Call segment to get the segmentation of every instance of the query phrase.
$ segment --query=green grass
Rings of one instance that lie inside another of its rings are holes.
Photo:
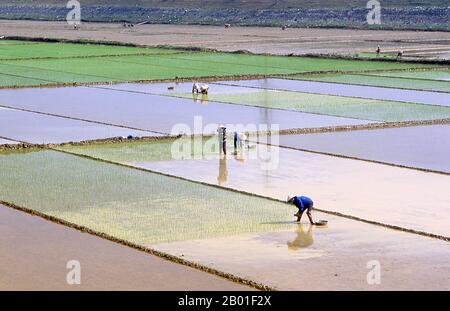
[[[420,80],[391,77],[385,76],[388,72],[380,72],[379,74],[383,76],[370,75],[364,74],[365,75],[351,74],[328,74],[300,75],[290,78],[295,78],[300,80],[304,80],[350,84],[358,85],[375,86],[397,88],[419,90],[435,91],[450,92],[450,82],[440,81],[434,81]]]
[[[264,224],[285,220],[293,213],[293,209],[285,204],[177,179],[77,157],[53,151],[38,151],[0,154],[2,168],[0,172],[0,199],[17,205],[22,206],[135,243],[143,245],[152,243],[218,237],[244,233],[275,230],[287,226],[276,224]]]
[[[313,113],[377,121],[397,121],[420,120],[426,120],[446,118],[450,118],[450,108],[446,107],[376,100],[334,96],[303,93],[297,92],[264,90],[260,91],[231,94],[208,94],[208,100],[237,104],[241,104],[269,108],[278,108]],[[176,96],[191,98],[193,94],[173,94]]]
[[[29,86],[56,83],[71,83],[78,82],[82,83],[97,82],[124,81],[153,80],[199,77],[213,77],[255,75],[293,74],[304,72],[331,71],[360,71],[406,69],[415,68],[428,68],[428,65],[386,62],[360,61],[298,57],[287,57],[222,53],[202,52],[188,52],[182,53],[178,50],[136,48],[132,47],[59,43],[37,43],[26,45],[8,45],[0,46],[0,72],[1,78],[0,85],[7,86]],[[130,56],[137,53],[144,53],[148,55]]]

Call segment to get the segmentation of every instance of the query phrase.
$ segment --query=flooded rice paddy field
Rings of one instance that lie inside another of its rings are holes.
[[[217,102],[221,102],[261,107],[284,109],[295,111],[357,119],[377,121],[393,122],[415,120],[426,120],[450,118],[450,107],[396,102],[333,96],[321,95],[303,93],[284,91],[262,90],[253,92],[228,94],[209,94],[207,99]],[[178,94],[182,96],[192,97],[192,94]]]
[[[327,82],[347,84],[367,86],[371,86],[392,88],[405,89],[418,90],[442,92],[449,92],[450,86],[449,82],[445,81],[415,79],[405,78],[401,78],[390,76],[385,76],[383,71],[383,76],[377,76],[366,73],[362,74],[325,74],[299,75],[293,78],[300,80],[309,80],[323,82]]]
[[[292,148],[309,150],[389,163],[406,166],[432,170],[450,173],[450,159],[449,155],[450,145],[450,125],[437,125],[397,128],[365,130],[344,132],[322,133],[298,135],[282,135],[278,137],[280,145]]]
[[[126,92],[108,89],[88,87],[74,87],[70,88],[62,88],[6,90],[0,90],[0,105],[34,111],[54,114],[60,116],[79,118],[85,120],[105,123],[161,133],[170,134],[175,124],[185,124],[191,128],[191,132],[208,134],[216,132],[217,124],[251,124],[257,125],[266,124],[278,124],[282,129],[328,127],[333,126],[366,124],[372,121],[304,113],[257,107],[233,105],[221,103],[203,103],[196,100],[148,94]],[[198,127],[194,127],[194,117],[201,117],[202,124]],[[206,124],[216,124],[214,128],[206,128]]]
[[[230,282],[226,279],[156,257],[140,251],[58,224],[53,223],[41,218],[14,210],[0,204],[0,264],[5,268],[0,275],[0,290],[7,290],[63,290],[69,291],[90,290],[207,290],[252,290],[247,286]],[[83,264],[83,281],[75,288],[66,282],[67,269],[64,263],[71,258],[75,258]],[[189,284],[179,281],[180,275],[189,279]]]
[[[305,288],[300,279],[308,281],[308,289],[372,289],[365,279],[368,260],[378,260],[385,271],[382,284],[375,289],[430,289],[425,280],[434,279],[432,289],[449,289],[450,265],[446,259],[450,254],[447,242],[431,238],[381,227],[318,212],[312,213],[316,219],[329,219],[329,225],[325,227],[312,227],[305,223],[300,225],[292,221],[294,208],[282,203],[174,178],[82,158],[54,151],[30,151],[1,155],[3,168],[0,177],[0,199],[130,242],[247,279],[280,289],[292,290]],[[246,169],[245,163],[227,160],[230,184],[238,185],[241,190],[257,192],[255,188],[270,189],[271,179],[281,180],[278,175],[266,174],[266,181],[248,189],[242,186],[250,183],[241,179],[250,174],[238,174]],[[386,212],[377,210],[396,219],[402,217],[403,225],[414,219],[415,213],[405,216],[409,210]],[[444,212],[433,205],[433,229],[446,219]],[[442,193],[429,179],[415,178]],[[206,175],[202,165],[197,165],[197,176]],[[432,225],[426,214],[419,221]],[[251,181],[264,180],[256,173]],[[185,163],[185,167],[194,167],[193,163]],[[327,187],[319,192],[326,193],[331,187]],[[293,184],[285,175],[286,184]],[[161,168],[161,162],[151,162]],[[427,200],[427,194],[423,192],[421,197]],[[393,176],[379,173],[388,179]],[[366,196],[364,202],[371,201]],[[309,190],[297,183],[302,189]],[[349,176],[340,176],[345,180]]]
[[[450,215],[450,197],[448,193],[448,175],[430,173],[355,160],[341,158],[275,147],[257,146],[241,153],[233,154],[231,146],[227,157],[215,156],[208,158],[176,160],[168,159],[172,144],[167,140],[154,145],[154,152],[151,151],[153,143],[140,143],[98,146],[64,147],[70,152],[147,169],[210,184],[265,196],[284,201],[288,195],[293,193],[307,194],[316,199],[315,207],[322,210],[331,211],[408,229],[450,237],[448,222]],[[145,155],[151,153],[160,154],[159,158],[150,158]],[[433,202],[425,210],[423,202]],[[416,196],[420,192],[420,201]]]
[[[48,45],[39,43],[0,41],[0,122],[0,145],[16,143],[8,139],[38,144],[75,142],[115,137],[168,135],[178,124],[186,134],[215,134],[218,123],[230,126],[227,157],[219,156],[217,137],[213,136],[193,144],[190,138],[173,139],[157,137],[154,141],[130,140],[119,142],[56,146],[60,150],[36,149],[0,151],[0,202],[21,207],[108,235],[116,239],[157,250],[215,269],[281,289],[373,289],[366,282],[368,260],[380,260],[384,281],[376,289],[449,289],[450,220],[448,122],[435,120],[450,118],[448,69],[424,64],[250,55],[91,45],[79,49],[73,44]],[[250,147],[234,152],[231,127],[238,125],[277,124],[282,131],[323,128],[327,133],[271,136],[270,141],[250,142]],[[314,219],[329,219],[328,226],[321,228],[293,223],[295,208],[282,202],[288,194],[309,195],[315,203]],[[434,120],[435,125],[354,131],[355,125],[380,126],[383,121],[411,121]],[[130,81],[128,83],[48,88],[4,88],[55,84]],[[192,96],[191,91],[193,81],[210,84],[209,95]],[[170,79],[193,77],[190,82],[138,83],[132,81]],[[252,75],[277,77],[288,74],[290,79],[241,80]],[[328,153],[388,163],[384,164],[318,153]],[[393,166],[389,163],[442,172],[430,172]],[[348,128],[342,132],[332,132],[335,127]],[[310,74],[324,71],[324,75]]]
[[[293,213],[292,208],[284,204],[248,195],[241,194],[174,178],[96,161],[54,151],[43,150],[0,154],[2,165],[0,176],[0,200],[24,207],[131,242],[141,245],[145,244],[190,239],[199,239],[254,232],[268,231],[287,228],[283,221]]]
[[[446,106],[450,106],[448,94],[442,93],[424,91],[406,90],[365,86],[307,81],[280,79],[264,79],[260,80],[250,80],[223,82],[224,84],[272,90],[293,91],[307,93],[314,93],[340,96],[365,98],[390,101],[395,101],[416,103]],[[450,93],[450,81],[448,84],[448,90]]]
[[[159,134],[148,132],[133,130],[120,127],[106,125],[40,114],[4,108],[0,108],[0,136],[10,138],[14,140],[35,144],[56,144],[61,143],[110,138],[115,137],[127,137],[131,135],[134,137],[159,136]]]
[[[292,223],[289,229],[266,233],[248,234],[212,239],[181,241],[169,243],[151,244],[150,247],[164,252],[185,258],[222,271],[231,272],[246,278],[283,290],[429,290],[433,289],[444,290],[450,289],[449,275],[450,265],[447,259],[450,254],[450,250],[447,242],[385,229],[338,217],[316,213],[317,217],[326,217],[330,222],[326,228],[314,227],[304,224]],[[366,280],[368,262],[375,259],[380,263],[382,272],[382,281],[380,285],[369,285]],[[432,283],[426,283],[431,279]]]
[[[450,103],[448,94],[442,93],[367,87],[327,83],[299,81],[280,79],[265,79],[259,80],[226,81],[211,83],[211,92],[207,95],[191,95],[192,83],[167,84],[163,83],[149,84],[119,84],[105,87],[109,89],[150,94],[158,94],[191,99],[196,102],[205,104],[212,103],[226,103],[275,109],[280,109],[359,119],[379,121],[397,121],[438,119],[450,117]],[[313,93],[333,94],[331,95],[311,94]],[[174,88],[169,91],[168,86]],[[370,99],[374,97],[379,99]]]

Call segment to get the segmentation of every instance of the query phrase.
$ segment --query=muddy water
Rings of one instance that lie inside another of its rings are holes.
[[[292,91],[318,93],[320,94],[344,96],[358,97],[382,100],[391,100],[425,104],[446,106],[450,107],[450,94],[445,93],[397,89],[355,85],[331,83],[281,79],[263,79],[261,80],[249,80],[222,82],[221,83],[231,85],[239,85],[245,87],[253,87],[267,89]],[[362,81],[365,78],[361,76]],[[449,90],[450,92],[450,83]]]
[[[316,213],[317,217],[328,219],[330,224],[325,228],[313,227],[306,224],[300,225],[292,223],[290,229],[276,232],[243,235],[214,239],[198,240],[158,244],[152,244],[151,247],[178,256],[224,271],[229,272],[284,290],[432,290],[450,290],[450,264],[448,260],[450,253],[450,245],[446,242],[374,226],[358,222]],[[378,260],[381,270],[381,282],[378,286],[367,284],[368,262],[372,260]]]
[[[448,192],[450,181],[449,176],[359,161],[327,156],[274,147],[271,148],[270,158],[263,151],[262,146],[243,155],[236,158],[230,154],[229,159],[210,159],[129,163],[137,166],[222,186],[285,200],[288,194],[303,194],[312,197],[317,208],[346,214],[369,220],[450,237],[450,229],[448,225],[450,217],[450,196]],[[261,156],[257,158],[256,152]],[[105,153],[104,158],[109,158]]]
[[[0,136],[35,144],[41,144],[71,142],[116,137],[126,137],[130,135],[138,137],[145,136],[152,136],[157,134],[152,133],[92,123],[27,112],[1,108],[0,106]]]
[[[299,135],[283,135],[279,136],[281,146],[311,150],[336,154],[384,162],[450,173],[450,125],[433,125],[429,126],[424,126],[370,130],[343,132],[323,133]]]
[[[217,127],[213,126],[214,130],[202,128],[207,124],[254,124],[258,126],[262,124],[279,124],[281,129],[298,128],[310,128],[341,125],[364,124],[368,121],[288,111],[284,111],[264,108],[203,102],[201,100],[183,99],[169,97],[84,87],[64,88],[5,90],[0,91],[0,104],[15,107],[102,122],[142,129],[170,133],[174,125],[187,124],[191,132],[198,133],[203,131],[207,133],[214,132]],[[195,128],[193,123],[196,116],[202,117],[202,124]]]
[[[0,205],[0,263],[3,268],[0,277],[0,290],[179,290],[250,290],[251,288],[231,282],[213,275],[189,268],[97,237],[20,212]],[[66,265],[67,261],[75,258],[80,261],[82,268],[82,281],[80,285],[74,286],[67,284],[66,279],[67,272]],[[189,285],[179,276],[189,279]]]

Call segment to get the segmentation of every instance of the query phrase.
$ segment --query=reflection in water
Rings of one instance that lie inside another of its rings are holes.
[[[313,239],[312,232],[312,225],[308,225],[308,228],[306,232],[305,232],[303,224],[299,224],[297,227],[296,232],[297,236],[293,241],[289,242],[287,242],[288,249],[293,251],[308,247],[312,245],[314,241]]]
[[[206,94],[193,94],[192,97],[194,102],[197,104],[207,105],[209,103],[208,99],[208,95]]]
[[[228,174],[227,165],[227,156],[225,155],[221,155],[219,161],[219,174],[217,179],[218,181],[218,185],[221,186],[227,181]]]
[[[233,156],[234,154],[234,159],[238,162],[243,163],[241,164],[245,163],[246,158],[244,154],[244,149],[242,148],[239,149],[234,151]]]

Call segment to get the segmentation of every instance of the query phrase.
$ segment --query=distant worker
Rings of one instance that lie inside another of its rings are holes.
[[[247,136],[245,133],[239,132],[234,132],[234,148],[236,152],[239,148],[240,149],[242,150],[246,141],[247,141]]]
[[[227,23],[226,25],[225,23],[225,28],[227,29],[231,27],[231,24]]]
[[[313,201],[309,198],[305,196],[299,196],[289,195],[287,199],[287,203],[294,204],[299,210],[294,216],[298,217],[297,218],[297,222],[300,222],[303,214],[306,209],[307,213],[307,215],[311,224],[315,224],[312,218],[311,212],[313,207]]]
[[[400,50],[397,55],[398,59],[399,58],[403,57],[403,50]]]
[[[376,51],[377,56],[379,56],[381,52],[380,46],[378,44]]]
[[[219,145],[219,149],[220,153],[222,153],[226,155],[226,138],[227,140],[226,127],[223,125],[219,125],[218,129]]]
[[[192,89],[192,94],[208,94],[209,90],[209,85],[204,85],[200,86],[198,83],[194,83]]]

